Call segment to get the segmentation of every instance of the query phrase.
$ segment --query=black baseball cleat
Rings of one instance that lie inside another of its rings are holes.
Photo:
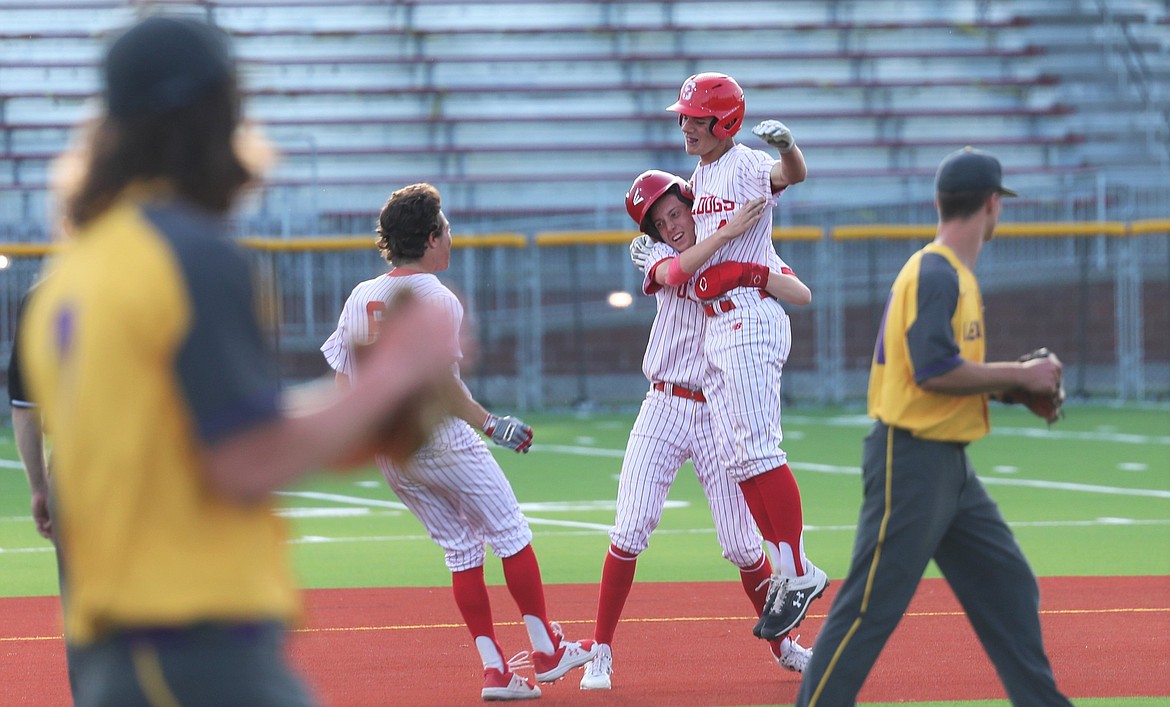
[[[777,574],[769,578],[770,586],[762,614],[753,630],[754,636],[766,640],[774,640],[783,636],[798,626],[803,621],[811,603],[822,595],[829,582],[826,574],[810,562],[808,571],[800,577],[784,577]]]

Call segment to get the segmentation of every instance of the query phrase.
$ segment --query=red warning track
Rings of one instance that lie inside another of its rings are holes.
[[[556,684],[543,686],[542,704],[721,706],[792,703],[800,676],[777,668],[764,643],[752,637],[747,601],[737,583],[636,583],[615,640],[614,690],[594,694],[578,690],[580,669]],[[446,587],[328,590],[308,591],[307,627],[292,634],[292,658],[325,703],[338,706],[475,704],[482,681],[478,657]],[[1071,697],[1170,697],[1170,578],[1164,577],[1041,578],[1042,624],[1059,685]],[[883,653],[859,699],[864,702],[1004,699],[998,680],[951,592],[940,579],[922,583],[907,615]],[[68,703],[57,600],[51,597],[0,600],[0,681],[7,704],[56,705]],[[590,637],[596,598],[594,585],[553,585],[546,588],[550,610],[571,638]],[[508,654],[527,648],[527,640],[505,588],[490,588],[502,646]],[[802,643],[811,644],[834,595],[835,583],[801,626]]]

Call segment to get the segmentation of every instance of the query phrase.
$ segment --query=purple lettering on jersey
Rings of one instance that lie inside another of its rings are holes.
[[[75,330],[75,312],[70,308],[64,308],[57,313],[54,323],[54,333],[55,337],[54,341],[58,355],[62,358],[66,357],[71,347],[73,341]]]
[[[886,364],[886,359],[884,345],[884,337],[886,328],[888,312],[892,301],[892,292],[887,301],[883,313],[876,339],[874,360],[877,364],[882,365]]]

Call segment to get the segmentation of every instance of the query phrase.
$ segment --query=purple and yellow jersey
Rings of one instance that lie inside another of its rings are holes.
[[[206,447],[278,416],[279,376],[256,319],[249,266],[227,237],[220,219],[178,201],[139,203],[125,197],[79,232],[63,252],[29,303],[21,344],[26,377],[54,443],[54,485],[67,591],[65,626],[69,642],[85,645],[109,630],[187,625],[201,621],[291,620],[299,613],[299,599],[285,552],[286,528],[269,503],[239,504],[216,494],[207,483],[202,456]]]
[[[985,343],[982,300],[977,280],[950,249],[940,244],[932,243],[913,255],[902,268],[892,287],[875,347],[868,390],[868,414],[888,425],[909,430],[918,438],[969,443],[986,435],[989,429],[987,395],[956,396],[930,392],[919,386],[924,381],[952,370],[965,361],[983,363],[985,356]]]

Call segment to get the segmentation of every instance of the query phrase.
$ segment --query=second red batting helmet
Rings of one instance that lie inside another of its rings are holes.
[[[645,223],[651,208],[657,200],[673,187],[677,187],[681,198],[693,202],[694,196],[688,183],[680,177],[660,170],[649,170],[639,175],[634,181],[626,195],[626,211],[641,230],[657,240],[661,240],[652,225]]]
[[[734,136],[742,126],[745,110],[745,104],[743,91],[736,81],[726,74],[707,72],[691,76],[683,84],[680,90],[679,99],[666,110],[693,117],[712,117],[717,118],[712,126],[712,135],[721,140]]]

